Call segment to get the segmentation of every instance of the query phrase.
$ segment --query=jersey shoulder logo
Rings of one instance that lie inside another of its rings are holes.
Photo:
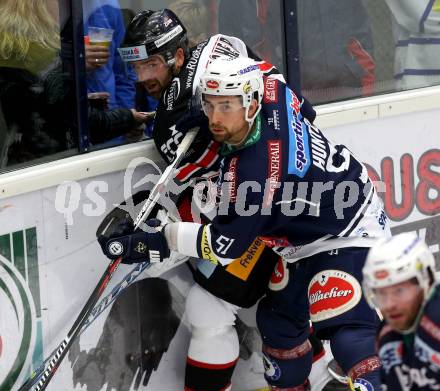
[[[311,159],[309,141],[309,136],[307,127],[301,119],[301,115],[299,113],[298,99],[292,90],[286,87],[286,106],[288,126],[289,147],[288,170],[288,174],[293,174],[301,178],[305,176],[311,164]]]

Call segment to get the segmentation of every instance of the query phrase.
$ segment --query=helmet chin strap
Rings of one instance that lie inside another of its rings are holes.
[[[233,143],[225,141],[225,145],[226,144],[233,146],[240,146],[247,138],[252,128],[256,118],[259,113],[261,109],[261,105],[260,103],[254,115],[250,118],[249,117],[249,110],[250,106],[247,106],[245,110],[245,119],[248,123],[248,130],[239,142]]]

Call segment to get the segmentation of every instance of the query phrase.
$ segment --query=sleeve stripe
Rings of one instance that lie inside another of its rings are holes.
[[[199,159],[194,163],[189,163],[180,168],[178,173],[176,176],[179,181],[183,182],[187,180],[197,171],[203,168],[208,168],[212,166],[218,158],[218,150],[220,144],[216,142],[212,142],[208,145],[207,149]]]

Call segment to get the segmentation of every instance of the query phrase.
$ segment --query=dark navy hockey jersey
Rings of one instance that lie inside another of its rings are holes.
[[[404,335],[393,330],[388,324],[383,324],[378,334],[378,351],[382,366],[382,382],[389,391],[397,390],[410,391],[440,390],[440,292],[437,287],[426,305],[415,333]]]
[[[265,79],[265,89],[262,107],[250,145],[237,149],[222,147],[223,156],[218,187],[216,216],[209,225],[181,224],[178,229],[178,251],[184,254],[208,259],[215,263],[227,264],[245,252],[256,237],[260,237],[288,262],[321,252],[344,247],[370,247],[376,238],[389,235],[389,229],[383,207],[369,179],[365,166],[358,161],[345,146],[331,144],[321,131],[301,115],[301,103],[295,94],[281,81],[270,77]]]

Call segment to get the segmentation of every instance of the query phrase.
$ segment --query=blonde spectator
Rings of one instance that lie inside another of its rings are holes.
[[[25,69],[33,73],[37,73],[47,67],[53,60],[60,47],[59,26],[56,13],[53,9],[54,1],[50,0],[2,0],[0,3],[0,67],[8,67]]]
[[[169,5],[169,9],[173,11],[187,28],[189,46],[191,47],[209,38],[210,34],[210,19],[207,7],[203,4],[195,0],[178,0]]]

